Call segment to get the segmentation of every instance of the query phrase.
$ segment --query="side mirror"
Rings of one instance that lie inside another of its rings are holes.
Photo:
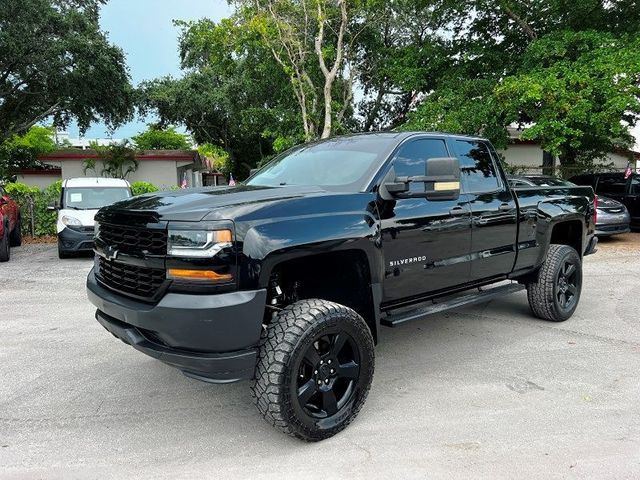
[[[57,211],[58,209],[58,207],[57,202],[50,202],[47,207],[47,210],[50,211]]]
[[[379,191],[381,198],[385,200],[391,200],[395,198],[425,198],[429,200],[455,200],[459,198],[460,192],[460,171],[458,158],[431,158],[426,161],[425,176],[396,177],[393,166],[382,181]],[[424,183],[424,191],[410,190],[410,183]]]
[[[446,158],[431,158],[426,163],[425,195],[428,200],[455,200],[459,198],[460,194],[460,174],[459,159],[448,157]]]

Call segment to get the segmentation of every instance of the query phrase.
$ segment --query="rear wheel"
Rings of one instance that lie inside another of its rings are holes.
[[[0,240],[0,262],[7,262],[10,258],[10,253],[9,228],[8,224],[5,224],[3,237]]]
[[[354,311],[344,306],[324,300],[302,300],[287,307],[279,313],[263,334],[259,359],[252,391],[258,409],[267,422],[287,434],[308,441],[318,441],[331,437],[348,426],[358,413],[365,401],[371,384],[374,368],[374,348],[372,335],[363,319]]]
[[[11,232],[10,241],[11,246],[21,246],[22,241],[21,224],[21,217],[19,216],[13,231]]]
[[[529,305],[535,316],[542,319],[559,322],[564,321],[571,317],[577,307],[581,293],[582,281],[582,264],[581,259],[577,252],[571,246],[551,244],[546,259],[539,271],[536,282],[528,283],[527,288]]]

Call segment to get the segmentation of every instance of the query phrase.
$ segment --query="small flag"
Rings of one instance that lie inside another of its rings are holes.
[[[236,183],[234,179],[233,180],[233,175],[231,174],[230,173],[230,177],[228,185],[232,187],[236,186]]]
[[[631,166],[632,165],[628,164],[625,170],[624,174],[624,178],[627,179],[632,175],[632,171]]]
[[[186,171],[183,175],[183,178],[181,182],[180,188],[182,189],[186,189],[188,185],[187,184]]]

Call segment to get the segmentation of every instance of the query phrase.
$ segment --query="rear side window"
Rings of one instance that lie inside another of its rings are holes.
[[[596,193],[601,194],[620,195],[624,195],[626,191],[626,187],[627,181],[621,173],[620,175],[604,175],[600,176],[596,189]]]
[[[640,195],[640,176],[635,174],[632,178],[631,187],[631,194],[634,195]]]
[[[463,193],[477,193],[497,191],[500,187],[500,183],[497,177],[495,167],[488,147],[485,143],[477,141],[459,140],[453,142],[455,154],[460,162]]]
[[[426,161],[430,158],[440,158],[449,156],[446,147],[444,140],[438,139],[418,139],[409,142],[403,145],[398,153],[394,162],[394,169],[397,176],[424,176],[426,171]],[[415,191],[424,190],[424,183],[411,183],[410,186],[411,191]]]

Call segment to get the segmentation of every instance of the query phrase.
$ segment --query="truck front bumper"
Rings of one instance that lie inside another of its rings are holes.
[[[214,383],[228,383],[253,377],[256,363],[267,290],[243,291],[213,295],[195,295],[168,293],[155,305],[137,301],[110,291],[97,283],[92,269],[87,280],[87,293],[90,301],[97,307],[96,318],[101,325],[119,339],[146,354],[179,369],[187,376]]]

